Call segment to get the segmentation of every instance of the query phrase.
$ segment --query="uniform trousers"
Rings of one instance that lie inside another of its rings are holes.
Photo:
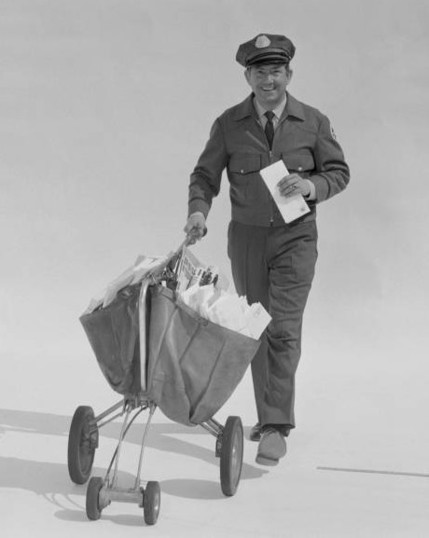
[[[301,342],[303,314],[314,275],[317,256],[317,227],[315,220],[268,227],[254,226],[231,221],[228,231],[228,255],[230,259],[233,278],[237,293],[246,296],[249,303],[260,302],[273,318],[261,337],[261,344],[251,366],[258,421],[263,426],[269,424],[283,425],[289,428],[295,428],[295,376],[301,353]]]

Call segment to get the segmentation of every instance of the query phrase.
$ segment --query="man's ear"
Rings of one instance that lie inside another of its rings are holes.
[[[248,68],[246,68],[244,72],[245,78],[248,84],[250,85],[250,69]]]
[[[287,72],[287,83],[288,85],[291,81],[293,75],[293,71],[292,69],[288,69]]]

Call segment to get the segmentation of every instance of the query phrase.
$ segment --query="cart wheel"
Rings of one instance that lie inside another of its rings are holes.
[[[227,420],[222,435],[220,461],[220,474],[221,488],[224,495],[231,496],[235,494],[240,480],[243,460],[243,427],[240,417],[230,416]]]
[[[86,511],[88,519],[93,520],[97,520],[101,517],[102,508],[100,508],[100,504],[99,499],[100,495],[100,491],[104,484],[103,478],[99,477],[92,477],[88,484],[86,495]]]
[[[143,496],[143,500],[144,520],[147,525],[154,525],[157,521],[159,515],[161,498],[161,491],[159,482],[155,481],[149,481],[144,491]]]
[[[73,482],[77,484],[83,484],[87,482],[91,472],[94,458],[95,450],[98,445],[98,427],[95,425],[92,432],[90,423],[94,418],[94,412],[92,408],[87,406],[79,406],[75,412],[71,424],[68,442],[68,468],[70,477]]]

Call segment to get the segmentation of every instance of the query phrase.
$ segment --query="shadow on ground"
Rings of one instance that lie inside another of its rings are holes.
[[[43,462],[11,457],[0,457],[0,488],[18,488],[28,490],[42,496],[62,509],[56,513],[58,517],[75,521],[87,520],[84,510],[86,487],[73,484],[69,478],[65,452],[64,463]],[[220,461],[215,456],[215,441],[214,437],[212,451],[182,437],[187,434],[194,434],[209,435],[203,428],[185,426],[175,423],[152,423],[146,441],[146,446],[164,452],[182,454],[218,466]],[[9,432],[30,434],[58,436],[63,437],[66,444],[72,416],[27,411],[9,410],[1,409],[0,414],[0,438]],[[161,485],[163,493],[184,498],[206,499],[211,500],[224,498],[218,482],[213,481],[189,479],[162,480]],[[114,422],[103,427],[100,437],[100,445],[104,438],[119,439],[121,424]],[[242,480],[257,478],[263,475],[266,471],[243,462]],[[126,438],[127,442],[141,445],[141,424],[130,430]],[[128,473],[122,471],[119,475],[120,482],[131,483],[135,478]],[[93,475],[104,476],[106,470],[93,468]],[[76,496],[82,496],[82,500],[75,501]],[[70,502],[77,509],[70,509]],[[64,508],[64,500],[68,507]],[[174,437],[180,433],[180,438]],[[118,522],[123,523],[121,517]],[[141,518],[137,524],[141,525]]]

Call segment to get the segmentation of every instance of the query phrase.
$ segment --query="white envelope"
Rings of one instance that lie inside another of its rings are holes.
[[[266,328],[270,322],[272,318],[265,309],[260,303],[253,303],[247,310],[245,314],[247,325],[251,336],[255,339],[259,339],[262,333]]]
[[[282,216],[286,223],[289,223],[311,211],[301,194],[286,197],[281,195],[277,185],[280,180],[289,174],[289,173],[283,161],[280,160],[260,170],[260,174],[271,194]]]

